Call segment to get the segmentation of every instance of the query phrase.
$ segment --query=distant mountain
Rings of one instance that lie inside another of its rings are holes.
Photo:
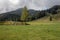
[[[49,13],[54,13],[55,14],[56,13],[59,8],[60,10],[60,5],[56,5],[51,8],[46,10],[39,11],[30,9],[29,11],[28,9],[29,15],[30,16],[34,17],[32,19],[36,20],[34,19],[37,18],[36,14],[37,16],[38,14],[39,18],[46,16],[47,11]],[[13,21],[20,20],[20,18],[22,11],[23,8],[19,8],[21,9],[18,9],[14,11],[9,12],[0,14],[0,21],[11,20],[12,18]]]
[[[3,21],[9,19],[7,20],[14,19],[16,20],[17,19],[18,19],[18,21],[21,15],[22,11],[23,8],[19,8],[21,9],[18,9],[14,11],[9,12],[0,14],[0,21]],[[30,16],[32,16],[39,12],[40,11],[32,10],[28,10]],[[13,17],[14,17],[15,18],[13,18]],[[14,21],[15,20],[13,20],[13,21]]]
[[[47,9],[47,13],[48,12],[50,13],[55,12],[59,9],[60,9],[60,5],[54,5],[56,6],[51,7],[53,8]]]

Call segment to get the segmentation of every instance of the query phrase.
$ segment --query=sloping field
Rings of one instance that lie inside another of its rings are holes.
[[[30,22],[27,23],[31,25],[0,25],[0,40],[60,40],[60,20],[56,21],[58,20],[53,21],[49,21],[49,17],[45,17],[41,19],[40,19]]]
[[[39,23],[39,24],[36,24],[37,22],[33,24],[32,22],[30,24],[32,23],[33,25],[0,25],[0,40],[60,40],[60,22],[56,22],[53,24],[52,22],[50,23],[49,21],[49,24],[47,23],[45,24],[45,23],[42,23],[43,24]],[[52,24],[51,23],[52,23]]]

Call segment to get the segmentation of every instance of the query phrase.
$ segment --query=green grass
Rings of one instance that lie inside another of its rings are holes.
[[[43,22],[38,23],[38,21],[36,22],[31,22],[29,23],[33,25],[0,25],[0,40],[60,40],[60,22],[47,22],[43,23]],[[46,23],[46,24],[45,25],[45,23]],[[49,23],[49,24],[48,25],[48,23]]]
[[[31,25],[0,25],[0,40],[60,40],[60,13],[57,14],[53,16],[53,21],[49,21],[49,17],[47,16],[37,20],[30,22],[27,23]],[[10,24],[11,22],[12,21],[8,21],[8,22],[3,23],[5,24]],[[4,24],[2,23],[4,22],[0,22],[0,24]],[[15,23],[16,22],[14,22],[14,23]],[[19,24],[19,23],[18,22],[18,24]],[[12,22],[12,23],[13,23],[13,22]]]

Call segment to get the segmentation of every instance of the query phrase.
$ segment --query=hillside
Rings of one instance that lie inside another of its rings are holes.
[[[48,14],[47,13],[51,14],[49,13],[53,14],[57,14],[58,13],[57,9],[58,10],[60,11],[59,8],[60,10],[60,5],[56,5],[51,8],[46,10],[36,11],[38,10],[31,10],[33,9],[28,10],[29,16],[28,17],[28,21],[30,21],[39,19],[44,17]],[[22,8],[9,12],[0,14],[0,21],[10,20],[14,21],[16,21],[20,20],[20,18],[22,11],[23,8]],[[15,20],[13,20],[13,19],[14,19]],[[16,20],[16,19],[17,19],[18,20]],[[30,19],[31,19],[32,20],[30,20]]]
[[[53,15],[53,20],[51,21],[49,20],[49,16],[46,16],[42,18],[29,22],[28,23],[32,25],[44,25],[42,24],[47,25],[53,24],[60,23],[60,13]]]

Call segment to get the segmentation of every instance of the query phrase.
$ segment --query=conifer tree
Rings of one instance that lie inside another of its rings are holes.
[[[28,16],[27,7],[25,6],[22,11],[21,18],[22,24],[26,24],[26,20]]]

